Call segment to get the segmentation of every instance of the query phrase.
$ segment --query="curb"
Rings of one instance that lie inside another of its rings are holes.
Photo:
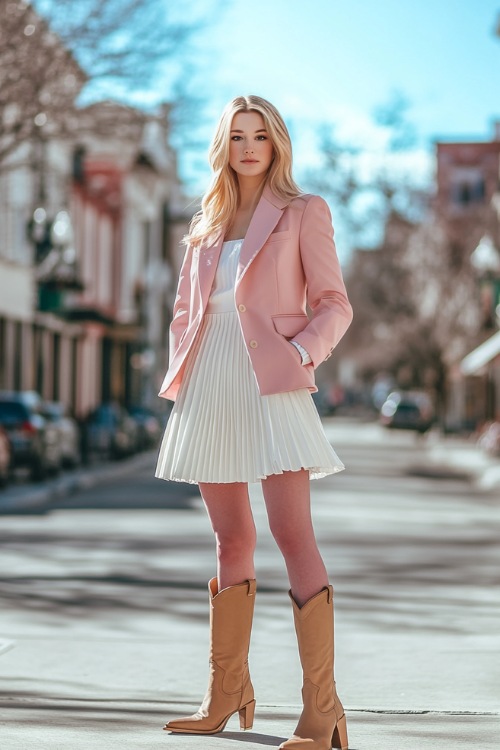
[[[44,482],[42,486],[25,486],[8,489],[0,493],[0,515],[24,513],[44,513],[52,510],[52,504],[65,498],[79,491],[92,488],[128,474],[145,467],[153,461],[157,453],[156,449],[135,455],[129,459],[93,469],[80,470],[70,475]]]
[[[440,471],[444,474],[449,473],[457,478],[468,478],[479,490],[488,491],[500,488],[500,462],[484,453],[480,448],[469,444],[448,444],[444,443],[432,447],[429,453],[431,464],[429,473]]]

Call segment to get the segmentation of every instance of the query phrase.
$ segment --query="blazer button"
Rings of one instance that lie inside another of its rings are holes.
[[[249,343],[250,347],[255,349],[256,348],[258,347],[258,344],[256,340],[251,340]]]
[[[240,304],[238,307],[238,310],[241,312],[245,312],[247,308],[246,307],[244,304]]]

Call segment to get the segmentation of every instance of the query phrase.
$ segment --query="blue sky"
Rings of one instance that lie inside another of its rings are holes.
[[[199,39],[199,58],[203,65],[199,80],[207,99],[203,136],[208,142],[221,109],[228,100],[241,93],[256,93],[270,99],[282,112],[292,132],[298,177],[317,157],[317,124],[326,122],[334,124],[340,138],[363,144],[370,153],[380,151],[384,138],[373,123],[372,114],[375,107],[387,101],[393,91],[402,92],[410,103],[409,117],[417,130],[418,142],[409,163],[424,177],[432,171],[432,143],[435,138],[486,139],[491,136],[493,120],[500,115],[500,39],[493,34],[500,8],[499,0],[350,0],[226,0],[225,7]],[[207,176],[202,156],[183,164],[192,185],[202,189]]]

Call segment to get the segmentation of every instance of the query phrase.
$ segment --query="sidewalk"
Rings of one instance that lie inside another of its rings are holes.
[[[36,483],[28,482],[8,485],[4,490],[0,490],[0,515],[14,513],[42,513],[47,512],[54,508],[57,502],[82,490],[106,484],[139,471],[142,467],[150,464],[157,451],[155,450],[137,454],[126,460],[94,464],[68,472],[59,477],[49,479]]]
[[[463,438],[449,437],[433,441],[431,436],[430,445],[430,457],[436,467],[447,467],[457,472],[463,472],[468,475],[479,489],[486,491],[500,489],[500,458],[491,457],[474,443]]]

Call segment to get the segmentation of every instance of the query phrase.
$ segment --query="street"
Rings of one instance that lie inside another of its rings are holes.
[[[215,571],[213,540],[197,487],[167,483],[153,478],[154,460],[152,453],[139,469],[55,502],[50,513],[1,517],[2,562],[0,588],[1,747],[7,750],[47,750],[91,748],[252,748],[276,746],[293,731],[299,711],[301,679],[284,566],[268,530],[260,486],[252,486],[252,500],[259,536],[257,555],[258,598],[249,660],[258,705],[253,730],[240,734],[235,716],[224,733],[212,737],[174,736],[160,731],[166,719],[197,709],[206,687],[208,634],[207,581]],[[336,680],[347,714],[351,748],[450,749],[475,745],[485,748],[498,748],[500,693],[499,550],[500,526],[498,490],[480,490],[459,468],[439,471],[429,458],[432,445],[412,433],[384,431],[379,425],[332,419],[326,421],[327,434],[348,470],[312,484],[314,516],[318,539],[336,593]]]

